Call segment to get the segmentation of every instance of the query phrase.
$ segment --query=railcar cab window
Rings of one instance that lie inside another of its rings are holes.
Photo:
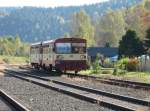
[[[56,53],[63,54],[77,53],[81,54],[86,53],[86,44],[84,43],[56,43],[56,45],[55,49]]]
[[[68,54],[71,53],[71,43],[56,43],[56,50],[55,48],[56,53],[64,54]]]
[[[86,53],[86,44],[84,43],[72,43],[72,53],[77,53],[81,54]]]

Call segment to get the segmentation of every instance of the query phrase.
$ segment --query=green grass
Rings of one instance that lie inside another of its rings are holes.
[[[29,58],[25,57],[20,57],[12,56],[8,56],[0,55],[0,63],[4,63],[13,64],[26,64],[27,62],[28,60],[29,62]]]
[[[78,72],[81,74],[86,74],[87,75],[92,74],[92,70],[85,70]]]
[[[113,70],[113,68],[101,68],[101,70],[97,72],[99,72],[99,73],[95,75],[104,74],[112,74]],[[91,75],[89,74],[95,74],[93,72],[95,71],[92,70],[85,70],[78,72],[81,74]]]
[[[129,72],[124,76],[127,78],[132,78],[136,79],[141,82],[148,83],[150,83],[150,72]]]
[[[128,80],[138,81],[139,82],[150,83],[150,72],[125,72],[127,73],[120,75],[122,74],[118,75],[115,75],[117,76],[112,75],[113,69],[103,69],[99,72],[104,72],[102,71],[107,72],[111,72],[108,74],[109,73],[104,74],[100,73],[96,74],[95,75],[99,77],[114,78],[116,78]],[[92,71],[93,70],[88,70],[79,72],[80,74],[84,74],[88,75],[93,74]]]

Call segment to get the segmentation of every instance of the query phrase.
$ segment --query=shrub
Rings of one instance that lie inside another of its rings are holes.
[[[87,65],[88,69],[91,69],[92,64],[90,58],[89,60],[89,56],[88,58]]]
[[[30,61],[29,60],[25,60],[25,62],[26,64],[30,64]]]
[[[109,70],[105,70],[100,73],[105,74],[111,74],[113,72]]]
[[[10,63],[10,60],[8,58],[4,58],[3,61],[6,63]]]
[[[127,71],[126,70],[122,70],[117,74],[121,75],[125,75]]]
[[[107,57],[104,61],[104,67],[107,68],[112,68],[113,67],[113,63],[111,62],[110,61]]]
[[[126,67],[128,71],[136,71],[137,70],[139,65],[139,61],[135,59],[130,59],[127,64]]]
[[[116,63],[116,67],[118,67],[123,70],[126,69],[126,65],[128,64],[129,58],[123,58],[121,59]]]
[[[113,73],[111,74],[115,75],[118,75],[118,69],[119,68],[115,67]]]
[[[99,73],[99,72],[101,68],[99,64],[99,57],[100,59],[99,53],[96,57],[95,61],[93,62],[92,67],[93,71],[91,72],[95,73]]]

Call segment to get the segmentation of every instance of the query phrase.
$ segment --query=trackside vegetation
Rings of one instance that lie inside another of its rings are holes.
[[[103,68],[98,72],[100,73],[95,74],[95,72],[94,74],[92,70],[88,70],[79,72],[80,74],[93,75],[97,76],[98,77],[114,78],[128,80],[135,81],[139,82],[150,83],[150,72],[145,72],[133,71],[129,71],[118,69],[116,75],[112,73],[114,73],[114,69],[116,68],[109,69],[107,68]]]
[[[21,57],[17,56],[12,56],[0,55],[0,65],[1,63],[14,64],[21,64],[19,65],[24,64],[28,64],[29,62],[29,58],[27,57],[23,57],[19,56]]]
[[[0,62],[3,63],[27,63],[29,60],[29,45],[28,43],[24,43],[21,41],[19,36],[17,34],[15,37],[11,36],[0,37]]]
[[[97,76],[104,77],[118,78],[129,79],[142,82],[150,83],[150,72],[147,72],[140,67],[142,67],[141,65],[143,61],[140,60],[142,59],[139,59],[140,56],[145,54],[148,55],[150,54],[149,52],[150,46],[150,28],[149,28],[146,33],[146,37],[147,39],[143,41],[138,38],[136,32],[132,30],[127,30],[126,34],[123,36],[119,43],[119,57],[117,61],[113,62],[106,59],[105,58],[104,63],[111,64],[112,64],[112,68],[106,68],[105,66],[101,66],[99,63],[100,58],[98,54],[95,60],[91,65],[91,66],[90,70],[84,71],[79,72],[82,74],[93,74]],[[105,62],[106,61],[108,62]]]

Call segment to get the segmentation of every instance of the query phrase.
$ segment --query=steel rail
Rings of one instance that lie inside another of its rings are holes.
[[[146,106],[150,105],[150,101],[146,101],[146,100],[139,99],[132,97],[122,95],[114,94],[116,93],[111,93],[97,89],[86,87],[81,86],[71,83],[64,82],[53,79],[47,78],[49,79],[45,78],[39,76],[33,75],[26,73],[21,72],[21,74],[25,75],[39,79],[46,81],[50,81],[54,83],[67,86],[80,89],[91,92],[92,93],[102,94],[102,95],[111,97],[125,100],[126,101],[127,101],[140,104],[143,105],[148,105]],[[20,72],[10,70],[13,72],[20,74]]]
[[[145,107],[149,107],[150,101],[148,101],[144,100],[131,97],[120,95],[115,94],[106,92],[104,91],[99,90],[90,88],[77,85],[64,82],[59,81],[52,79],[48,79],[33,75],[28,74],[26,73],[22,73],[14,71],[9,71],[6,73],[10,72],[8,73],[14,73],[10,75],[12,75],[21,79],[29,81],[39,85],[41,85],[45,87],[51,87],[51,88],[65,93],[70,94],[76,97],[81,99],[81,98],[91,102],[95,102],[96,101],[97,103],[101,103],[101,105],[106,106],[111,106],[112,108],[116,108],[121,110],[134,111],[137,109],[133,109],[128,106],[129,107],[125,106],[119,106],[121,105],[111,103],[107,101],[102,101],[98,99],[97,100],[98,96],[97,98],[93,98],[89,96],[83,95],[73,92],[69,90],[70,91],[67,91],[64,89],[60,87],[56,87],[58,88],[51,86],[48,85],[50,84],[44,85],[42,84],[44,83],[38,83],[40,82],[36,81],[28,78],[30,77],[38,79],[49,82],[50,80],[52,84],[53,83],[60,85],[66,86],[65,88],[69,89],[68,88],[68,87],[71,88],[77,88],[75,89],[85,91],[89,93],[95,94],[94,97],[95,97],[95,95],[107,96],[107,97],[115,100],[119,100],[119,102],[123,101],[125,102],[129,102],[133,105],[134,104],[138,105],[142,107],[144,106]],[[24,75],[24,77],[23,77],[19,75]],[[17,72],[17,76],[16,74]]]
[[[124,87],[129,87],[137,89],[150,90],[150,84],[146,83],[136,82],[124,80],[111,79],[99,77],[86,75],[77,74],[69,73],[64,73],[64,75],[67,75],[69,77],[77,77],[87,79],[91,79],[102,82],[103,83],[114,85],[118,85]]]
[[[19,102],[13,98],[1,89],[0,90],[0,96],[11,106],[16,110],[19,111],[31,111],[28,109]]]
[[[150,84],[146,83],[139,82],[135,82],[127,80],[121,80],[115,79],[111,79],[100,77],[98,77],[90,75],[75,74],[73,73],[63,73],[64,75],[68,75],[68,77],[78,77],[86,79],[92,79],[98,81],[100,81],[102,83],[114,85],[118,85],[124,87],[129,87],[137,89],[148,90],[150,90]],[[33,68],[27,67],[28,68],[20,67],[20,69],[27,69],[28,70]]]

